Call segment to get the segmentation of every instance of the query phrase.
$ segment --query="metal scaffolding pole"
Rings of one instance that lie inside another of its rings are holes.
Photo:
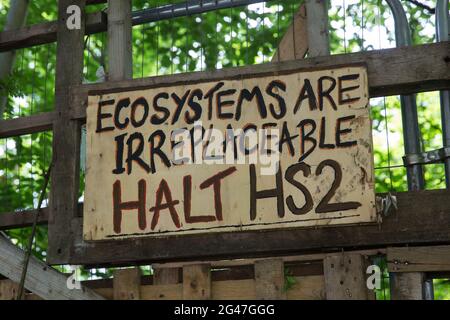
[[[418,123],[418,119],[416,99],[415,95],[400,96],[401,103],[401,107],[403,131],[405,153],[405,157],[412,155],[416,155],[421,153],[422,149],[420,142],[420,132]],[[390,273],[391,285],[391,295],[396,299],[400,299],[404,298],[396,284],[407,281],[420,282],[415,284],[422,287],[422,292],[417,293],[414,299],[422,299],[431,300],[434,298],[432,281],[424,281],[424,277],[422,273],[399,274],[394,273]],[[396,47],[410,46],[412,43],[410,30],[406,14],[399,0],[387,0],[393,14],[395,26]],[[422,168],[420,164],[415,164],[406,166],[407,172],[408,191],[419,190],[424,189],[424,181]]]
[[[436,19],[436,41],[439,42],[449,41],[450,26],[449,23],[449,4],[448,0],[437,0],[435,17]],[[450,90],[440,91],[441,120],[442,119],[443,147],[448,149],[450,146]],[[445,174],[446,184],[447,188],[450,188],[450,158],[444,158],[445,170]]]
[[[208,12],[216,10],[245,6],[258,3],[267,2],[269,0],[192,0],[179,3],[165,5],[154,8],[140,10],[132,12],[132,24],[135,25],[145,24],[145,23],[175,18]]]
[[[406,156],[413,155],[421,153],[420,134],[418,122],[416,99],[415,95],[402,96],[400,97],[401,101],[401,106],[403,130],[405,152]],[[410,46],[412,42],[411,35],[406,15],[401,3],[399,0],[387,0],[393,14],[395,25],[395,29],[396,43],[397,47]],[[407,171],[408,191],[419,190],[424,189],[424,181],[422,168],[420,164],[414,164],[407,167]]]

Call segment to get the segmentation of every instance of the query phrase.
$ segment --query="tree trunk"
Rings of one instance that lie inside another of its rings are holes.
[[[29,0],[10,0],[10,7],[8,12],[7,17],[6,23],[4,27],[4,31],[18,29],[24,26],[26,19],[27,12]],[[16,56],[15,51],[9,51],[0,53],[0,79],[4,79],[11,74],[13,68],[15,57]],[[0,98],[0,119],[3,119],[4,110],[7,102],[7,95],[2,95]]]

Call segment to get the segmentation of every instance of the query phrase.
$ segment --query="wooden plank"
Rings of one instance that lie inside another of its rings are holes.
[[[215,266],[211,273],[211,281],[217,281],[234,280],[253,279],[255,278],[254,265],[254,259],[250,259],[246,262],[250,264],[226,266],[226,263],[222,264],[218,264],[214,261],[202,261],[203,264],[207,263]],[[287,272],[294,277],[318,275],[323,275],[323,264],[321,260],[319,261],[287,262],[285,265]],[[179,277],[181,269],[177,267],[169,268],[157,268],[153,268],[154,272],[153,279],[150,280],[151,275],[147,281],[148,281],[154,284],[173,284],[181,282]],[[198,262],[194,263],[188,262],[190,263],[179,263],[180,266],[190,264],[201,264]],[[277,259],[281,259],[287,261],[278,256]]]
[[[308,56],[312,57],[323,56],[327,56],[330,54],[329,37],[328,14],[328,0],[305,0],[306,11],[307,17],[307,33],[309,50],[308,51]]]
[[[29,262],[28,270],[25,282],[25,288],[30,291],[47,300],[52,300],[59,299],[63,300],[67,299],[72,300],[101,300],[103,298],[91,290],[82,286],[82,290],[70,290],[67,286],[67,277],[63,274],[52,268],[43,262],[32,256]],[[17,283],[21,280],[21,271],[23,266],[24,252],[4,237],[0,235],[0,274]]]
[[[169,268],[180,267],[184,265],[192,264],[209,263],[214,268],[221,268],[253,265],[257,261],[262,260],[268,258],[250,258],[248,259],[232,259],[222,260],[200,261],[173,262],[163,263],[159,263],[153,264],[154,267],[161,268]],[[277,256],[277,258],[282,259],[286,263],[290,264],[294,263],[309,262],[320,262],[322,270],[321,274],[323,274],[323,270],[322,261],[327,255],[329,253],[314,253],[310,254],[296,255],[281,256]],[[354,253],[361,254],[367,256],[374,256],[378,255],[385,254],[386,250],[381,248],[379,249],[371,249],[361,250],[345,251],[349,253]],[[329,254],[337,251],[335,250],[330,250]]]
[[[19,288],[19,287],[18,283],[12,281],[7,279],[8,280],[0,280],[0,300],[16,300],[18,294]]]
[[[114,300],[140,300],[141,296],[140,290],[141,284],[141,273],[140,268],[136,267],[134,268],[114,270],[113,281]]]
[[[106,288],[96,288],[92,290],[94,291],[101,296],[106,300],[114,300],[114,292],[113,288],[109,287],[104,287]]]
[[[55,42],[57,39],[57,21],[52,21],[28,26],[15,30],[0,32],[0,52],[20,49],[23,48]],[[86,34],[92,34],[105,31],[107,27],[106,21],[107,19],[105,12],[97,12],[95,13],[91,13],[87,15],[86,28]]]
[[[286,295],[284,289],[284,262],[280,259],[268,259],[255,262],[255,277],[256,285],[255,283],[256,297],[257,299],[270,300],[276,300],[285,299]]]
[[[178,299],[182,299],[182,286],[180,283],[180,268],[153,268],[153,286],[146,286],[147,288],[152,287],[151,290],[145,290],[145,294],[142,295],[145,299],[154,300]]]
[[[116,241],[111,241],[93,244],[84,242],[82,238],[81,218],[74,219],[81,224],[73,229],[78,235],[74,241],[71,258],[65,263],[94,265],[111,264],[122,265],[133,262],[142,261],[148,263],[194,260],[198,261],[240,258],[257,258],[263,256],[283,255],[309,253],[326,250],[337,251],[344,248],[351,250],[374,248],[405,244],[450,244],[450,234],[447,229],[450,224],[450,205],[449,200],[450,194],[449,190],[429,190],[423,191],[396,193],[398,204],[398,211],[385,218],[379,225],[365,225],[315,228],[306,228],[278,231],[225,233],[217,235],[195,235],[181,240],[175,237]],[[401,233],[398,226],[402,226]]]
[[[170,284],[176,284],[180,282],[179,280],[180,270],[179,268],[154,268],[153,271],[154,273],[153,278],[153,282],[155,285]]]
[[[253,278],[245,279],[236,279],[232,277],[211,282],[211,294],[213,300],[256,300],[256,282]],[[313,276],[296,276],[292,277],[293,285],[286,289],[286,295],[288,300],[325,300],[325,287],[323,275],[315,275]],[[141,281],[143,283],[140,288],[141,296],[141,300],[178,300],[182,299],[182,284],[145,284]],[[82,281],[83,285],[92,289],[106,299],[113,299],[114,291],[112,287],[111,281],[95,280]],[[39,299],[35,294],[28,294],[27,300]],[[215,277],[212,272],[212,279]]]
[[[324,260],[324,271],[326,296],[328,300],[367,300],[368,298],[365,275],[365,265],[363,256],[355,254],[336,254],[327,256]]]
[[[289,60],[302,59],[304,58],[308,50],[308,36],[307,32],[306,11],[305,5],[301,5],[298,10],[294,16],[293,21],[288,28],[280,42],[276,51],[272,58],[272,62],[287,61]]]
[[[421,272],[444,271],[450,271],[450,246],[426,246],[422,247],[391,247],[387,249],[387,254],[388,268],[389,272]]]
[[[245,279],[243,280],[237,280],[215,281],[211,282],[211,299],[216,300],[256,300],[256,281],[253,279]],[[321,300],[325,299],[324,276],[303,276],[303,277],[293,277],[294,285],[285,292],[288,300]],[[154,285],[145,285],[141,286],[141,300],[178,300],[182,299],[183,285],[180,283],[176,284]],[[112,298],[112,288],[97,288],[96,291],[106,298]]]
[[[6,138],[23,135],[35,133],[45,131],[52,130],[53,124],[54,119],[56,118],[54,112],[45,112],[47,113],[38,114],[30,116],[19,117],[19,118],[8,120],[0,120],[0,138]]]
[[[58,117],[53,129],[53,164],[51,180],[50,203],[50,214],[49,233],[48,262],[57,264],[68,259],[70,255],[70,246],[73,241],[73,233],[67,231],[71,226],[72,220],[78,213],[78,198],[80,169],[79,168],[81,127],[79,122],[71,120],[69,115],[74,102],[69,90],[70,86],[82,84],[82,80],[85,24],[85,0],[59,0],[58,5],[59,16],[57,38],[57,52],[55,88],[55,107]],[[81,9],[81,30],[69,30],[66,26],[67,13],[66,8],[70,5],[78,5]]]
[[[36,301],[42,301],[43,299],[37,295],[36,295],[32,293],[25,293],[25,298],[24,298],[25,300]]]
[[[256,292],[256,281],[252,279],[248,279],[246,280],[239,280],[217,281],[212,282],[212,300],[254,300],[258,299]],[[285,292],[285,295],[288,300],[325,300],[324,281],[324,276],[306,276],[304,277],[293,277],[294,285]]]
[[[179,300],[183,299],[183,286],[180,282],[179,284],[154,285],[141,286],[141,296],[142,300]]]
[[[403,273],[396,273],[390,277],[391,300],[423,300],[424,298],[423,286],[424,280],[424,274],[420,272],[407,272]]]
[[[286,290],[286,295],[288,300],[326,300],[325,285],[324,276],[322,275],[320,276],[316,275],[314,276],[310,276],[294,277],[294,285]]]
[[[212,300],[256,300],[256,281],[252,279],[238,280],[217,281],[211,282]],[[324,300],[324,281],[323,276],[311,276],[307,277],[294,277],[295,285],[285,293],[289,300]],[[174,284],[170,285],[149,285],[141,287],[142,296],[142,300],[178,300],[182,298],[182,284]],[[107,290],[103,290],[103,294],[107,295]]]
[[[191,265],[183,267],[183,299],[188,300],[207,300],[211,298],[211,277],[210,266],[206,264],[200,265]]]
[[[208,71],[136,79],[124,81],[114,81],[96,84],[86,84],[72,87],[72,91],[77,100],[72,115],[73,119],[85,119],[88,93],[96,94],[170,86],[209,81],[238,79],[258,76],[277,75],[289,72],[333,67],[358,63],[367,64],[370,97],[374,97],[412,93],[450,88],[450,60],[448,56],[450,49],[450,42],[423,45],[363,52],[357,53],[336,55],[273,63]]]
[[[253,279],[246,279],[244,280],[238,280],[216,281],[212,282],[212,300],[244,300],[249,299],[256,300],[256,281]]]
[[[131,16],[131,0],[108,0],[108,48],[109,66],[108,79],[113,81],[118,80],[132,79],[132,50],[131,35],[132,31]]]
[[[34,209],[32,210],[23,210],[21,211],[0,213],[0,230],[6,230],[31,226],[33,223],[36,210]],[[43,207],[39,215],[38,225],[43,225],[48,224],[49,220],[50,210],[48,207]],[[77,216],[82,218],[83,208],[83,203],[78,203]]]
[[[2,213],[0,213],[0,230],[6,230],[10,229],[27,227],[32,225],[35,218],[36,212],[38,210],[25,210],[25,211]],[[39,214],[38,225],[47,224],[49,215],[49,208],[42,208]]]

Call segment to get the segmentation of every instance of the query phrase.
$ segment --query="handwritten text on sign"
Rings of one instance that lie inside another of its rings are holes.
[[[369,115],[367,74],[365,67],[356,66],[269,76],[196,83],[90,96],[87,111],[87,168],[84,213],[84,239],[91,240],[130,237],[313,226],[370,222],[375,220],[371,126]],[[240,138],[250,132],[257,133],[254,148]],[[263,173],[267,166],[274,168],[273,174]],[[276,140],[275,148],[268,147],[275,136]],[[264,158],[261,149],[269,149]],[[273,160],[270,155],[277,155],[275,166]],[[181,152],[183,162],[175,156]]]

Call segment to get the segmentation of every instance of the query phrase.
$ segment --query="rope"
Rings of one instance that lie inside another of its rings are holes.
[[[36,212],[34,219],[31,233],[28,241],[28,245],[26,249],[23,266],[19,288],[17,298],[17,300],[22,300],[24,291],[25,281],[26,276],[29,262],[31,254],[39,216],[44,199],[46,191],[50,178],[51,170],[53,166],[53,160],[50,164],[48,169],[44,177],[44,184],[43,184],[38,204]]]

